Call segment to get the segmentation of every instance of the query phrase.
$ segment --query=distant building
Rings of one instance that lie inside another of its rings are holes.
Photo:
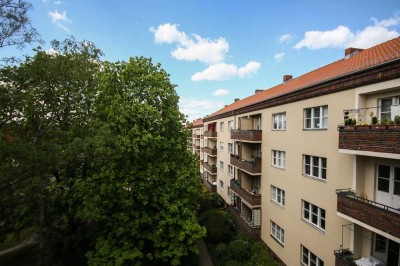
[[[281,84],[265,90],[256,90],[254,94],[242,100],[237,99],[231,104],[214,113],[193,122],[192,148],[201,161],[200,168],[204,183],[210,190],[218,192],[227,203],[240,229],[264,241],[281,265],[350,265],[350,261],[370,257],[386,265],[400,265],[400,54],[400,37],[365,50],[353,48],[346,49],[344,58],[298,77],[285,75]]]

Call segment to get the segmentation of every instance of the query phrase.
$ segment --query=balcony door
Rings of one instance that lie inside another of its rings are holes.
[[[384,237],[378,234],[375,234],[374,240],[374,244],[373,255],[376,259],[380,260],[384,265],[391,266],[400,266],[400,244]]]
[[[400,208],[400,167],[396,167],[384,165],[378,165],[377,169],[376,196],[376,200],[377,202],[391,207],[396,209]]]

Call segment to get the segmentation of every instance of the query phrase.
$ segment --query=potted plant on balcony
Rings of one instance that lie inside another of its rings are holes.
[[[371,118],[371,123],[372,125],[376,125],[378,122],[378,118],[375,116]]]
[[[400,115],[396,115],[394,118],[394,124],[399,125],[400,125]]]

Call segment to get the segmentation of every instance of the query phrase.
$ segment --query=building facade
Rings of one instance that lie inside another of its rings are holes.
[[[218,192],[227,203],[239,228],[264,242],[283,265],[350,265],[353,260],[375,260],[383,265],[400,265],[400,43],[400,37],[365,50],[350,48],[345,50],[345,58],[296,78],[285,74],[282,84],[266,90],[256,90],[254,94],[242,100],[236,99],[233,103],[214,113],[204,117],[198,129],[193,126],[193,130],[204,129],[198,140],[200,147],[199,156],[203,182],[213,191]]]

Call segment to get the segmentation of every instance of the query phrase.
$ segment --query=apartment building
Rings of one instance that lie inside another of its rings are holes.
[[[295,78],[290,75],[285,75],[281,84],[265,90],[256,90],[254,94],[242,100],[237,99],[231,104],[218,111],[203,118],[201,126],[204,132],[200,155],[203,180],[210,190],[218,192],[227,203],[240,229],[264,241],[282,265],[351,265],[352,261],[374,260],[382,265],[400,265],[400,120],[400,79],[400,37],[365,50],[350,48],[346,49],[344,58]]]

